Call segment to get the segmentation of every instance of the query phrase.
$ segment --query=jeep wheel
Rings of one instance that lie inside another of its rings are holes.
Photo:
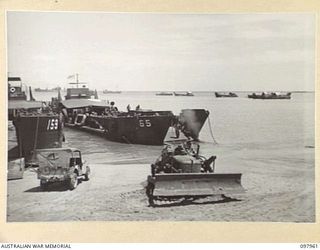
[[[69,188],[70,190],[74,190],[77,186],[78,184],[78,180],[77,175],[78,174],[74,173],[70,176],[69,184]]]

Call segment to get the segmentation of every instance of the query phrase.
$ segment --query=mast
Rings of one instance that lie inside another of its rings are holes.
[[[31,86],[29,86],[29,93],[30,101],[35,101],[35,100],[32,93]]]

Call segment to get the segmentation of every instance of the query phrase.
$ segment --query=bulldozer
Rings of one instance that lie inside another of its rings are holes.
[[[188,200],[192,201],[205,198],[212,196],[219,196],[224,199],[231,199],[226,195],[233,194],[238,194],[246,191],[241,184],[241,173],[215,173],[215,166],[216,156],[212,156],[207,158],[199,154],[200,150],[200,146],[198,142],[187,140],[176,140],[166,144],[162,150],[161,154],[154,164],[151,164],[151,174],[147,179],[146,194],[148,198],[149,205],[152,207],[156,206],[158,201],[168,203],[172,202]]]

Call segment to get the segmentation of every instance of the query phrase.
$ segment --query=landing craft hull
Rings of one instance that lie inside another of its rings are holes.
[[[22,115],[15,118],[13,122],[16,129],[16,133],[18,145],[19,150],[20,150],[19,154],[25,158],[26,164],[29,164],[32,159],[34,149],[53,148],[57,148],[62,146],[63,136],[62,128],[62,124],[61,120],[57,114],[38,114],[36,115]]]
[[[274,99],[291,99],[291,96],[281,96],[269,97],[271,96],[266,97],[260,96],[256,96],[248,95],[248,98],[255,99],[261,99],[265,100]]]
[[[155,145],[162,145],[168,130],[171,125],[173,115],[171,112],[166,115],[144,115],[132,117],[132,116],[109,117],[103,116],[90,116],[87,122],[91,128],[90,124],[94,124],[99,125],[98,130],[102,131],[106,139],[113,141],[128,143],[132,144]]]
[[[161,93],[156,93],[157,96],[173,96],[173,93],[167,92],[159,92]]]
[[[239,96],[234,93],[224,94],[223,94],[216,92],[215,91],[215,95],[217,98],[224,97],[237,97]]]
[[[198,140],[199,134],[209,114],[208,110],[200,109],[185,109],[180,113],[179,117],[174,116],[171,111],[134,111],[118,113],[116,116],[98,115],[87,115],[79,117],[79,121],[68,119],[70,122],[65,124],[67,126],[77,128],[81,130],[104,136],[108,140],[119,142],[132,144],[153,145],[163,145],[167,133],[170,126],[176,126],[177,122],[179,123],[179,129],[188,137]]]
[[[249,93],[248,98],[255,99],[261,99],[265,100],[276,99],[291,99],[291,93],[283,94],[270,94],[266,93],[268,94],[250,94]]]

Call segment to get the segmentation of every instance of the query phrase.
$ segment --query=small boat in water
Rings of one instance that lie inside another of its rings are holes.
[[[155,94],[158,96],[173,96],[173,93],[171,92],[159,92]]]
[[[34,91],[37,92],[56,92],[61,89],[60,87],[56,87],[51,89],[45,88],[46,89],[39,88],[35,88]]]
[[[103,94],[119,94],[123,92],[121,91],[117,91],[107,90],[103,90]]]
[[[253,93],[248,95],[248,98],[255,99],[291,99],[291,94],[290,92],[281,94],[282,93],[270,92],[272,93],[265,92],[263,92],[260,94]]]
[[[174,96],[194,96],[194,94],[193,93],[188,91],[188,92],[181,93],[173,92]]]
[[[215,92],[215,96],[218,98],[223,97],[238,97],[238,95],[232,92],[227,93],[219,92]]]

